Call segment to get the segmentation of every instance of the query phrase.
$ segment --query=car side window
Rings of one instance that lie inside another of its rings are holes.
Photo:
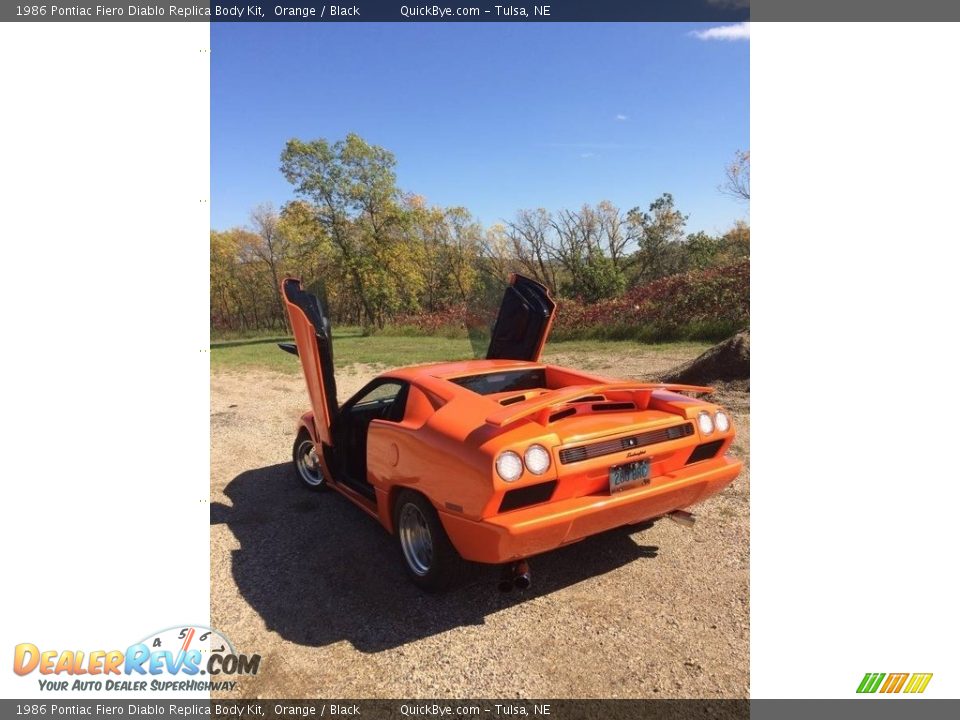
[[[351,408],[352,412],[368,412],[375,411],[377,417],[389,421],[398,422],[403,419],[406,399],[406,384],[396,381],[386,381],[375,386],[358,398]]]

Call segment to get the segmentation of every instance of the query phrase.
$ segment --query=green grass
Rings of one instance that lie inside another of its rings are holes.
[[[411,337],[363,336],[359,330],[354,328],[335,329],[333,347],[335,364],[338,368],[357,363],[372,364],[383,367],[392,367],[447,360],[469,359],[473,355],[468,340],[430,337]],[[296,357],[279,349],[276,344],[293,338],[275,336],[211,342],[211,366],[215,369],[258,367],[289,373],[300,373],[300,367]]]
[[[646,344],[659,344],[689,341],[694,342],[707,342],[711,344],[724,340],[745,327],[744,320],[722,320],[718,321],[689,323],[682,326],[646,324],[639,325],[633,324],[622,325],[618,324],[600,325],[578,328],[555,329],[554,335],[559,341],[574,340],[602,341],[613,340],[626,340]]]
[[[709,342],[693,341],[677,341],[657,343],[646,343],[629,340],[604,340],[588,339],[586,340],[567,340],[552,342],[548,342],[544,352],[545,359],[557,354],[576,352],[628,353],[632,350],[641,349],[645,352],[689,352],[695,355],[701,353],[713,344]]]
[[[357,363],[371,364],[386,368],[422,363],[471,359],[473,354],[469,341],[464,338],[387,336],[381,335],[363,336],[358,328],[342,328],[334,331],[334,357],[337,368]],[[277,348],[277,342],[291,341],[291,337],[277,336],[260,336],[211,342],[211,368],[216,369],[233,369],[260,368],[295,374],[300,372],[299,359]],[[707,348],[709,343],[687,342],[644,344],[622,340],[613,341],[577,340],[564,342],[548,343],[545,353],[546,361],[557,354],[598,352],[611,353],[627,353],[641,348],[646,352],[674,352],[680,350],[696,354]]]

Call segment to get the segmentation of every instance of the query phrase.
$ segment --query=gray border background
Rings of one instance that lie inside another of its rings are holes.
[[[940,0],[915,0],[909,4],[887,0],[754,0],[750,6],[742,0],[705,0],[704,14],[685,18],[666,18],[657,12],[659,0],[626,2],[622,0],[586,3],[581,0],[545,1],[553,6],[552,23],[582,19],[584,7],[591,8],[589,21],[639,20],[638,7],[650,13],[649,19],[721,20],[712,10],[721,9],[730,13],[720,15],[732,22],[746,17],[756,21],[939,21],[960,19],[960,3]],[[908,717],[919,720],[960,717],[960,700],[937,700],[914,697],[870,697],[845,700],[753,700],[748,704],[751,717],[790,720],[794,718],[868,718],[883,720]],[[728,701],[556,701],[554,719],[589,717],[743,717],[746,704]],[[0,21],[57,22],[109,21],[170,22],[208,22],[212,19],[200,14],[185,18],[151,15],[102,17],[54,16],[49,9],[53,6],[94,8],[98,5],[117,7],[211,8],[211,2],[174,0],[163,3],[99,0],[91,5],[67,1],[58,3],[34,2],[27,5],[48,7],[47,15],[38,16],[17,16],[17,2],[0,4]],[[146,704],[193,706],[197,702],[109,700],[0,700],[0,717],[15,717],[17,704],[46,705],[81,705],[93,709],[98,703],[124,706]],[[368,717],[401,717],[398,710],[401,701],[361,701]],[[392,2],[355,0],[357,5],[396,13],[398,21],[402,0]],[[458,0],[450,6],[483,5],[465,0]],[[360,21],[384,20],[368,13]],[[426,0],[427,4],[445,5],[448,0]],[[574,18],[563,11],[573,9],[576,4],[578,11]],[[265,704],[286,703],[291,701],[261,701]],[[246,22],[264,22],[252,16]],[[490,22],[493,18],[485,17],[478,20]]]

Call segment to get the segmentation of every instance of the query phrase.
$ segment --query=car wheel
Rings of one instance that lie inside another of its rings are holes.
[[[462,578],[467,565],[451,543],[433,506],[423,495],[405,489],[398,496],[394,506],[394,528],[405,569],[415,584],[429,592],[438,592],[449,588]]]
[[[327,483],[314,442],[307,428],[302,428],[298,434],[293,447],[293,461],[297,476],[303,484],[312,489],[319,489],[325,487]]]

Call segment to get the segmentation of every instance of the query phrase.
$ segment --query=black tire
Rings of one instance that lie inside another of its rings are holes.
[[[469,564],[463,560],[450,541],[434,507],[423,495],[411,490],[403,490],[397,496],[393,510],[394,531],[402,564],[411,580],[419,587],[429,592],[441,592],[452,587],[465,577]],[[411,536],[402,529],[401,522],[408,528],[412,520],[423,520],[416,525],[429,536],[430,548],[429,558],[418,557],[418,553],[414,550],[415,542],[411,544]],[[408,517],[402,521],[406,512]]]
[[[301,484],[310,489],[315,490],[325,489],[328,483],[322,468],[316,458],[316,453],[311,454],[314,450],[314,442],[307,428],[301,428],[294,443],[292,452],[294,471]]]

